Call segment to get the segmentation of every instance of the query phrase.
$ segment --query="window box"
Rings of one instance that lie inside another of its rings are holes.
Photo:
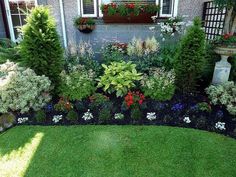
[[[113,15],[108,15],[107,11],[106,13],[105,11],[103,14],[103,19],[104,23],[153,23],[153,21],[151,17],[156,15],[156,13],[151,14],[149,13],[141,13],[137,16],[135,16],[132,12],[130,15],[126,16],[122,16],[118,13],[117,13]]]
[[[137,5],[132,3],[130,4],[118,4],[120,5],[113,3],[109,4],[103,5],[101,7],[102,14],[103,12],[103,17],[104,23],[153,23],[153,21],[151,17],[156,15],[159,10],[160,9],[158,5],[152,4],[147,4]]]

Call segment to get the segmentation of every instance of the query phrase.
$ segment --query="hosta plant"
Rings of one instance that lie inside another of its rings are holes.
[[[115,92],[117,97],[120,97],[124,95],[128,92],[128,90],[134,87],[135,87],[135,81],[139,81],[142,77],[142,74],[137,72],[136,67],[136,65],[131,62],[127,62],[121,61],[123,62],[113,62],[109,65],[108,66],[103,64],[102,66],[104,67],[105,71],[104,70],[104,75],[102,76],[98,79],[99,83],[98,82],[98,87],[102,87],[104,91],[109,93],[110,94]]]
[[[222,85],[218,85],[216,86],[212,85],[210,86],[206,89],[206,93],[207,93],[212,103],[213,104],[215,105],[220,104],[226,106],[227,109],[230,114],[235,115],[236,115],[236,86],[234,82],[227,82]]]
[[[40,76],[36,75],[34,71],[30,69],[26,68],[20,67],[16,64],[8,61],[0,66],[0,113],[6,113],[10,111],[18,111],[22,113],[28,112],[31,109],[38,110],[45,106],[47,102],[51,99],[49,93],[51,89],[51,82],[48,78],[44,76]]]
[[[81,65],[76,66],[71,72],[67,73],[64,70],[61,74],[62,80],[62,84],[59,89],[60,91],[61,96],[69,98],[71,100],[81,100],[86,97],[91,95],[95,90],[96,86],[95,88],[94,72],[91,70],[85,70],[85,68]]]
[[[173,70],[169,71],[165,71],[165,69],[163,68],[153,68],[149,70],[149,75],[144,75],[142,80],[141,81],[141,85],[142,91],[143,91],[145,96],[148,96],[159,101],[162,101],[169,100],[173,97],[175,90],[175,75]]]

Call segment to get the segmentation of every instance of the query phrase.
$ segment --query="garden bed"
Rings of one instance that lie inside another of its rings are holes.
[[[122,98],[117,99],[115,95],[108,95],[109,101],[107,104],[113,106],[108,108],[111,112],[99,118],[101,112],[104,108],[94,106],[90,99],[86,99],[81,101],[70,102],[72,108],[67,111],[59,111],[55,110],[55,106],[58,102],[58,99],[44,107],[44,111],[46,114],[46,118],[44,121],[40,122],[35,119],[35,112],[31,112],[26,114],[16,114],[16,119],[27,117],[27,122],[20,123],[17,125],[41,125],[45,126],[56,125],[123,125],[158,125],[156,126],[165,125],[199,129],[208,131],[212,131],[236,138],[236,132],[234,131],[236,127],[236,119],[228,113],[228,111],[222,106],[215,106],[210,104],[208,98],[204,95],[197,94],[191,95],[176,94],[170,101],[161,102],[150,99],[145,100],[141,107],[141,113],[137,119],[131,118],[130,111],[124,104]],[[66,117],[71,110],[75,111],[77,115],[75,119],[71,120]],[[81,117],[89,110],[93,117],[89,120],[85,120]],[[224,129],[220,129],[215,125],[219,122],[224,122],[225,124]],[[115,113],[120,113],[124,115],[124,119],[115,119]],[[53,117],[59,115],[63,118],[56,123],[53,121]],[[155,119],[153,120],[148,119],[148,114],[155,113]],[[188,118],[190,122],[187,121]]]

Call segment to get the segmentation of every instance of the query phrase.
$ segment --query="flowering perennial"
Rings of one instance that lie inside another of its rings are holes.
[[[142,104],[145,99],[145,96],[141,93],[138,91],[134,92],[128,92],[128,93],[125,97],[125,102],[127,107],[129,108],[133,105],[135,107],[139,105],[143,105]]]
[[[146,118],[151,121],[156,119],[156,113],[154,112],[150,112],[149,114],[148,112]]]
[[[184,117],[183,121],[188,124],[192,122],[191,121],[189,117]]]
[[[215,124],[215,128],[221,130],[226,130],[225,125],[225,123],[223,122],[218,122]]]
[[[93,119],[93,116],[91,112],[90,113],[90,109],[88,109],[88,111],[84,113],[84,116],[83,114],[82,119],[86,120],[85,121]]]
[[[17,119],[18,124],[20,124],[24,123],[28,121],[28,117],[21,117]]]
[[[61,119],[62,121],[63,115],[54,115],[52,120],[54,123],[58,123]]]

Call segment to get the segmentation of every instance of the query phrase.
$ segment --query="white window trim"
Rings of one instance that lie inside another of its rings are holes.
[[[6,10],[8,24],[10,35],[11,40],[14,42],[16,42],[15,34],[14,33],[13,24],[11,16],[10,8],[9,4],[9,0],[4,0],[4,2]],[[35,6],[39,5],[38,4],[37,0],[35,0]]]
[[[178,6],[179,0],[172,0],[171,14],[163,14],[162,12],[163,0],[160,0],[160,17],[176,17],[178,12]]]
[[[80,0],[81,8],[81,16],[84,17],[97,17],[97,0],[94,0],[94,14],[84,14],[83,4],[83,0]]]

